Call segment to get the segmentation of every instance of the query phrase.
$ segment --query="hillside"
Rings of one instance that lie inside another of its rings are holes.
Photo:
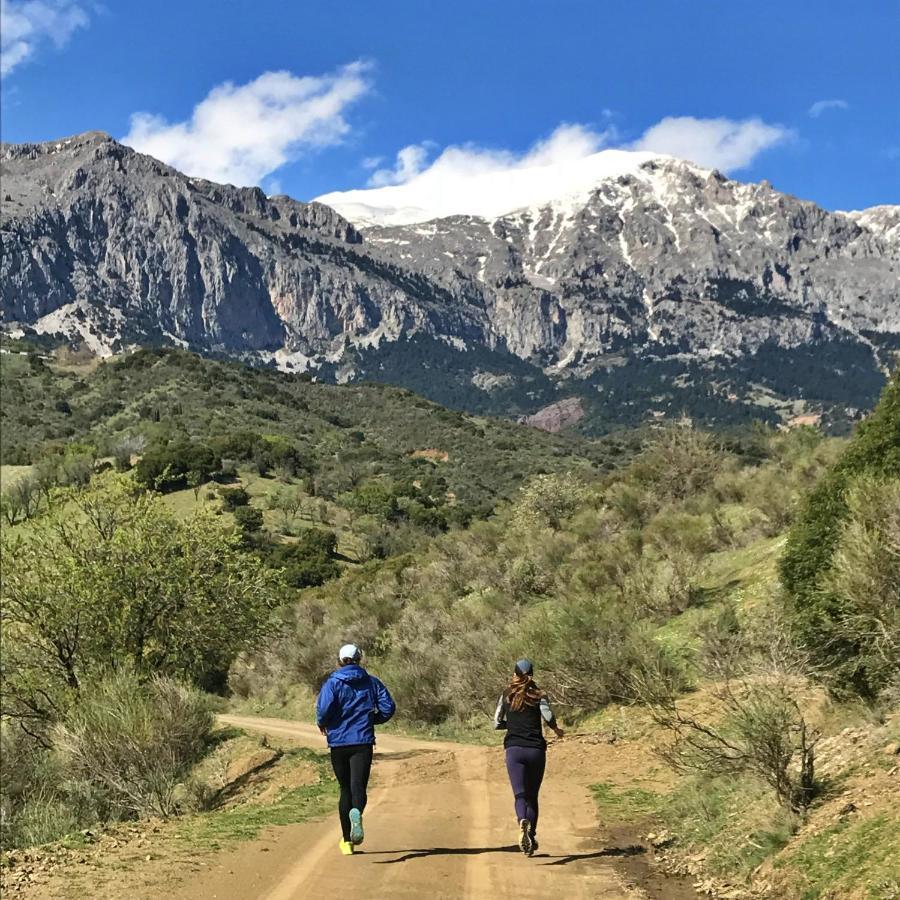
[[[688,163],[636,154],[619,173],[587,181],[571,194],[491,218],[463,215],[403,225],[355,227],[329,207],[190,178],[99,133],[89,133],[54,142],[3,146],[3,313],[9,328],[63,336],[105,356],[136,344],[160,343],[231,355],[332,381],[376,381],[401,384],[455,409],[509,416],[529,415],[556,401],[580,397],[586,414],[577,427],[590,434],[684,413],[718,426],[760,418],[773,423],[804,414],[824,417],[826,426],[842,431],[875,401],[898,342],[898,237],[893,206],[850,214],[833,213],[760,184],[742,184]]]
[[[75,464],[91,445],[70,443],[60,455],[46,442],[30,476],[15,469],[11,488],[54,461],[67,486],[42,494],[30,517],[4,526],[3,745],[3,882],[34,898],[65,896],[79,882],[115,896],[126,874],[149,899],[172,892],[163,860],[224,867],[241,891],[260,877],[257,835],[264,824],[283,826],[266,834],[273,891],[330,882],[333,823],[300,825],[332,790],[323,758],[290,756],[282,768],[268,738],[252,750],[242,736],[215,733],[208,689],[227,697],[233,723],[274,736],[320,739],[308,722],[312,698],[332,664],[336,639],[364,642],[368,665],[389,684],[400,711],[383,744],[436,756],[402,756],[391,779],[393,803],[367,852],[422,860],[425,881],[439,872],[457,893],[471,883],[493,890],[504,848],[488,842],[510,802],[497,752],[448,741],[428,747],[390,733],[396,729],[489,744],[490,713],[512,660],[528,653],[570,734],[552,747],[542,851],[565,861],[574,894],[601,887],[625,898],[634,886],[672,900],[693,897],[691,886],[654,868],[693,876],[698,891],[727,898],[880,899],[896,893],[898,580],[897,379],[851,441],[825,438],[811,429],[752,430],[729,440],[682,425],[649,431],[626,463],[605,472],[577,455],[493,498],[493,516],[434,527],[451,507],[430,470],[453,460],[438,442],[407,458],[384,435],[368,470],[324,503],[327,515],[298,529],[264,519],[262,500],[282,490],[306,491],[341,462],[337,426],[318,399],[394,397],[400,422],[408,395],[393,389],[325,386],[172,351],[142,351],[76,375],[34,354],[4,360],[29,372],[20,387],[66,378],[84,386],[66,396],[110,400],[109,382],[123,402],[87,440],[142,433],[112,426],[155,386],[167,388],[184,406],[149,407],[148,445],[121,464],[126,474]],[[250,386],[297,383],[285,389],[314,428],[250,440],[251,456],[228,479],[196,467],[226,438],[241,446],[242,432],[219,433],[195,403],[196,384],[235,398],[246,425],[261,398]],[[352,565],[335,559],[334,510],[417,533]],[[459,794],[460,821],[480,824],[458,834],[458,850],[412,846],[433,815],[417,799]],[[561,445],[557,437],[488,421],[476,447],[499,431],[535,435],[523,459]],[[119,819],[147,823],[147,829],[73,855]],[[402,479],[383,471],[403,460],[430,473]],[[210,496],[195,478],[191,509],[191,473],[221,482]],[[317,464],[305,475],[301,438]],[[305,835],[315,836],[308,853],[296,853]],[[300,721],[252,720],[248,712]],[[279,787],[254,794],[270,776]],[[175,417],[185,438],[165,427]]]
[[[595,472],[617,464],[634,450],[641,438],[633,435],[595,441],[553,435],[507,422],[449,411],[408,391],[374,384],[337,386],[310,382],[308,377],[206,358],[178,350],[147,350],[96,364],[45,355],[9,339],[0,358],[2,377],[2,463],[14,465],[31,464],[49,453],[61,453],[69,444],[91,444],[99,456],[112,456],[123,440],[138,441],[140,445],[185,438],[205,442],[232,439],[241,434],[283,436],[293,448],[299,473],[320,476],[319,493],[333,496],[369,477],[385,475],[398,480],[436,476],[458,506],[483,511],[510,494],[530,474],[576,468]]]

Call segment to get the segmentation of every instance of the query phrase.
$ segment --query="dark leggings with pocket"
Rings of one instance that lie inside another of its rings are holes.
[[[351,809],[355,808],[362,812],[365,808],[367,801],[367,786],[370,774],[373,756],[373,744],[368,744],[331,747],[330,751],[332,766],[340,787],[339,814],[343,839],[349,841],[351,828],[349,816]]]
[[[505,752],[507,769],[514,796],[517,821],[526,820],[531,824],[531,835],[535,833],[538,821],[539,805],[539,793],[544,775],[546,762],[546,752],[544,748],[509,746]]]

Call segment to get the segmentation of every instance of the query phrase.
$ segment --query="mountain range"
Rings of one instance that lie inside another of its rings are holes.
[[[105,355],[148,344],[171,344],[336,381],[372,380],[397,383],[457,409],[519,417],[542,428],[576,427],[590,434],[656,417],[687,415],[716,426],[756,419],[816,421],[839,430],[872,405],[900,346],[900,206],[881,206],[859,212],[830,212],[761,184],[745,184],[674,158],[606,150],[609,174],[592,178],[570,192],[494,216],[460,214],[423,221],[414,213],[372,209],[357,203],[311,203],[191,178],[98,132],[45,143],[1,145],[2,249],[0,272],[3,317],[7,331],[57,335]]]

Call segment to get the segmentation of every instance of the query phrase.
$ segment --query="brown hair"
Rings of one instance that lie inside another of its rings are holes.
[[[543,693],[536,684],[531,674],[521,674],[517,673],[512,676],[506,691],[506,698],[511,710],[520,712],[524,707],[537,705],[543,697]]]

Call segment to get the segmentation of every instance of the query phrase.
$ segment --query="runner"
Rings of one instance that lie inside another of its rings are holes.
[[[338,656],[340,667],[330,675],[321,688],[317,701],[317,724],[322,734],[326,735],[334,772],[340,786],[339,813],[342,835],[339,847],[343,855],[352,855],[356,846],[362,844],[364,837],[362,816],[367,800],[367,788],[372,762],[375,739],[375,725],[386,723],[395,713],[395,704],[384,684],[361,666],[362,653],[355,644],[341,646]]]
[[[507,731],[504,742],[507,769],[515,800],[515,810],[520,833],[519,846],[524,854],[531,857],[538,848],[536,836],[539,807],[539,793],[545,770],[547,744],[542,729],[544,722],[560,738],[564,733],[557,723],[547,697],[536,685],[533,678],[533,665],[529,659],[520,659],[515,666],[515,672],[497,705],[495,716],[495,729]]]

